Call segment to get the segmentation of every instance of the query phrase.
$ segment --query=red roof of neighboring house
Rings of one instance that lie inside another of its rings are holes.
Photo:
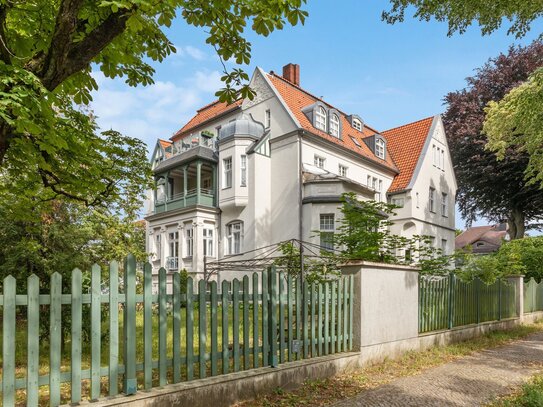
[[[197,110],[197,114],[170,138],[173,142],[181,136],[185,135],[204,123],[211,119],[235,109],[239,107],[243,101],[243,99],[239,99],[231,104],[224,103],[217,100]]]
[[[172,142],[170,141],[165,140],[161,139],[158,140],[163,148],[166,148],[172,145]]]
[[[345,114],[340,111],[336,108],[340,113],[342,124],[342,131],[341,140],[335,137],[314,127],[302,110],[304,108],[318,101],[330,107],[334,107],[319,98],[311,94],[284,78],[273,73],[269,73],[268,77],[302,127],[302,128],[327,140],[351,150],[375,162],[377,162],[393,170],[398,170],[389,154],[386,154],[385,160],[378,159],[375,155],[363,141],[364,138],[376,134],[376,131],[365,125],[362,132],[353,128],[347,119]],[[355,144],[351,137],[357,138],[360,147]]]
[[[499,225],[494,225],[490,226],[478,226],[469,228],[456,237],[455,242],[455,249],[461,249],[478,241],[484,241],[493,245],[500,246],[507,233],[506,228],[499,228]]]
[[[387,141],[387,147],[391,154],[393,159],[400,171],[399,175],[395,177],[388,191],[389,192],[394,192],[406,189],[411,180],[433,121],[434,117],[430,117],[382,132]]]

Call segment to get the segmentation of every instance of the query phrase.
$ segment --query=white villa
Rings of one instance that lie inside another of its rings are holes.
[[[393,233],[409,237],[416,234],[430,235],[434,245],[448,254],[454,250],[455,230],[455,195],[457,186],[440,115],[431,117],[385,131],[379,131],[367,125],[359,115],[344,112],[300,87],[300,67],[295,64],[287,64],[282,75],[256,68],[250,84],[257,96],[252,100],[239,100],[229,105],[216,101],[198,110],[195,116],[168,140],[158,140],[152,158],[153,169],[158,188],[150,192],[146,207],[147,247],[154,272],[163,266],[169,271],[185,269],[198,279],[203,277],[204,261],[215,261],[294,238],[319,244],[315,230],[333,232],[340,212],[339,208],[341,193],[354,192],[363,200],[386,200],[400,206],[390,228]]]

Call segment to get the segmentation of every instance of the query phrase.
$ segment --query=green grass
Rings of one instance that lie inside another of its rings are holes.
[[[529,382],[520,387],[520,389],[506,397],[495,401],[489,404],[489,407],[538,407],[543,406],[543,374],[540,373],[532,377]]]
[[[237,404],[237,407],[285,407],[306,405],[311,406],[322,406],[336,402],[342,399],[353,397],[364,391],[390,382],[396,378],[418,374],[426,369],[446,363],[484,349],[494,348],[543,330],[543,323],[539,322],[532,325],[522,325],[507,331],[495,331],[483,336],[467,341],[441,347],[434,347],[425,351],[411,351],[394,360],[387,360],[382,363],[370,366],[352,373],[340,374],[327,379],[306,381],[303,385],[292,391],[286,391],[278,389],[272,393],[260,396],[258,400],[250,400]],[[543,402],[538,404],[512,404],[512,406],[543,406]],[[535,399],[543,394],[543,386],[539,396],[529,396]]]

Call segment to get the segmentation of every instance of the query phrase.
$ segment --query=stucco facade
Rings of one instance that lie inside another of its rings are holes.
[[[300,88],[296,78],[284,77],[256,68],[250,84],[256,94],[256,98],[227,105],[216,102],[203,108],[168,141],[158,140],[152,160],[158,190],[149,192],[146,208],[147,232],[147,247],[155,273],[161,266],[172,272],[184,268],[198,278],[204,277],[204,263],[234,256],[252,256],[255,250],[293,238],[320,244],[320,238],[314,231],[333,229],[340,216],[339,199],[343,192],[354,192],[362,200],[373,199],[387,201],[403,197],[403,206],[393,218],[392,232],[401,235],[427,234],[435,237],[436,247],[446,240],[443,250],[447,253],[452,252],[454,239],[454,200],[456,184],[440,117],[429,118],[431,126],[424,136],[418,135],[422,147],[415,154],[416,168],[407,168],[395,153],[401,146],[392,132],[389,140],[385,132],[380,133],[364,124],[358,115],[346,115]],[[447,194],[447,210],[445,215],[441,213],[440,200],[430,211],[428,197],[430,187],[434,188],[436,196]],[[431,153],[438,144],[445,160],[436,167]],[[397,182],[401,174],[408,181]]]

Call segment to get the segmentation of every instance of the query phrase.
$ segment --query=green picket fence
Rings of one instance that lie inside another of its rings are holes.
[[[503,280],[497,280],[494,284],[487,285],[478,278],[468,282],[458,279],[453,273],[446,277],[434,276],[421,276],[419,280],[419,333],[448,329],[455,327],[515,317],[519,316],[516,307],[516,284]]]
[[[532,278],[529,280],[524,282],[524,313],[529,313],[537,311],[543,311],[543,281],[538,283]]]
[[[216,282],[207,283],[202,280],[195,285],[189,277],[185,291],[181,289],[180,274],[174,273],[172,279],[172,294],[167,294],[167,272],[162,268],[159,273],[158,294],[152,294],[151,265],[145,264],[143,289],[137,294],[135,259],[129,255],[121,280],[117,263],[111,263],[106,281],[102,281],[102,270],[97,266],[92,267],[90,292],[82,292],[83,272],[73,270],[68,291],[58,272],[51,276],[49,293],[40,292],[40,280],[34,274],[27,279],[26,294],[16,294],[17,282],[11,275],[5,278],[0,303],[2,310],[2,380],[0,385],[4,407],[21,403],[31,406],[47,403],[53,406],[122,393],[133,394],[138,390],[249,369],[352,350],[353,276],[318,284],[309,284],[273,268],[231,281],[222,281],[220,293]],[[71,326],[68,341],[62,339],[62,314],[67,312],[70,317]],[[41,318],[46,318],[49,329],[45,339],[40,339],[39,327]],[[83,326],[90,327],[90,345],[82,340]],[[26,341],[16,341],[22,333],[26,334]],[[24,361],[15,355],[25,354]]]

